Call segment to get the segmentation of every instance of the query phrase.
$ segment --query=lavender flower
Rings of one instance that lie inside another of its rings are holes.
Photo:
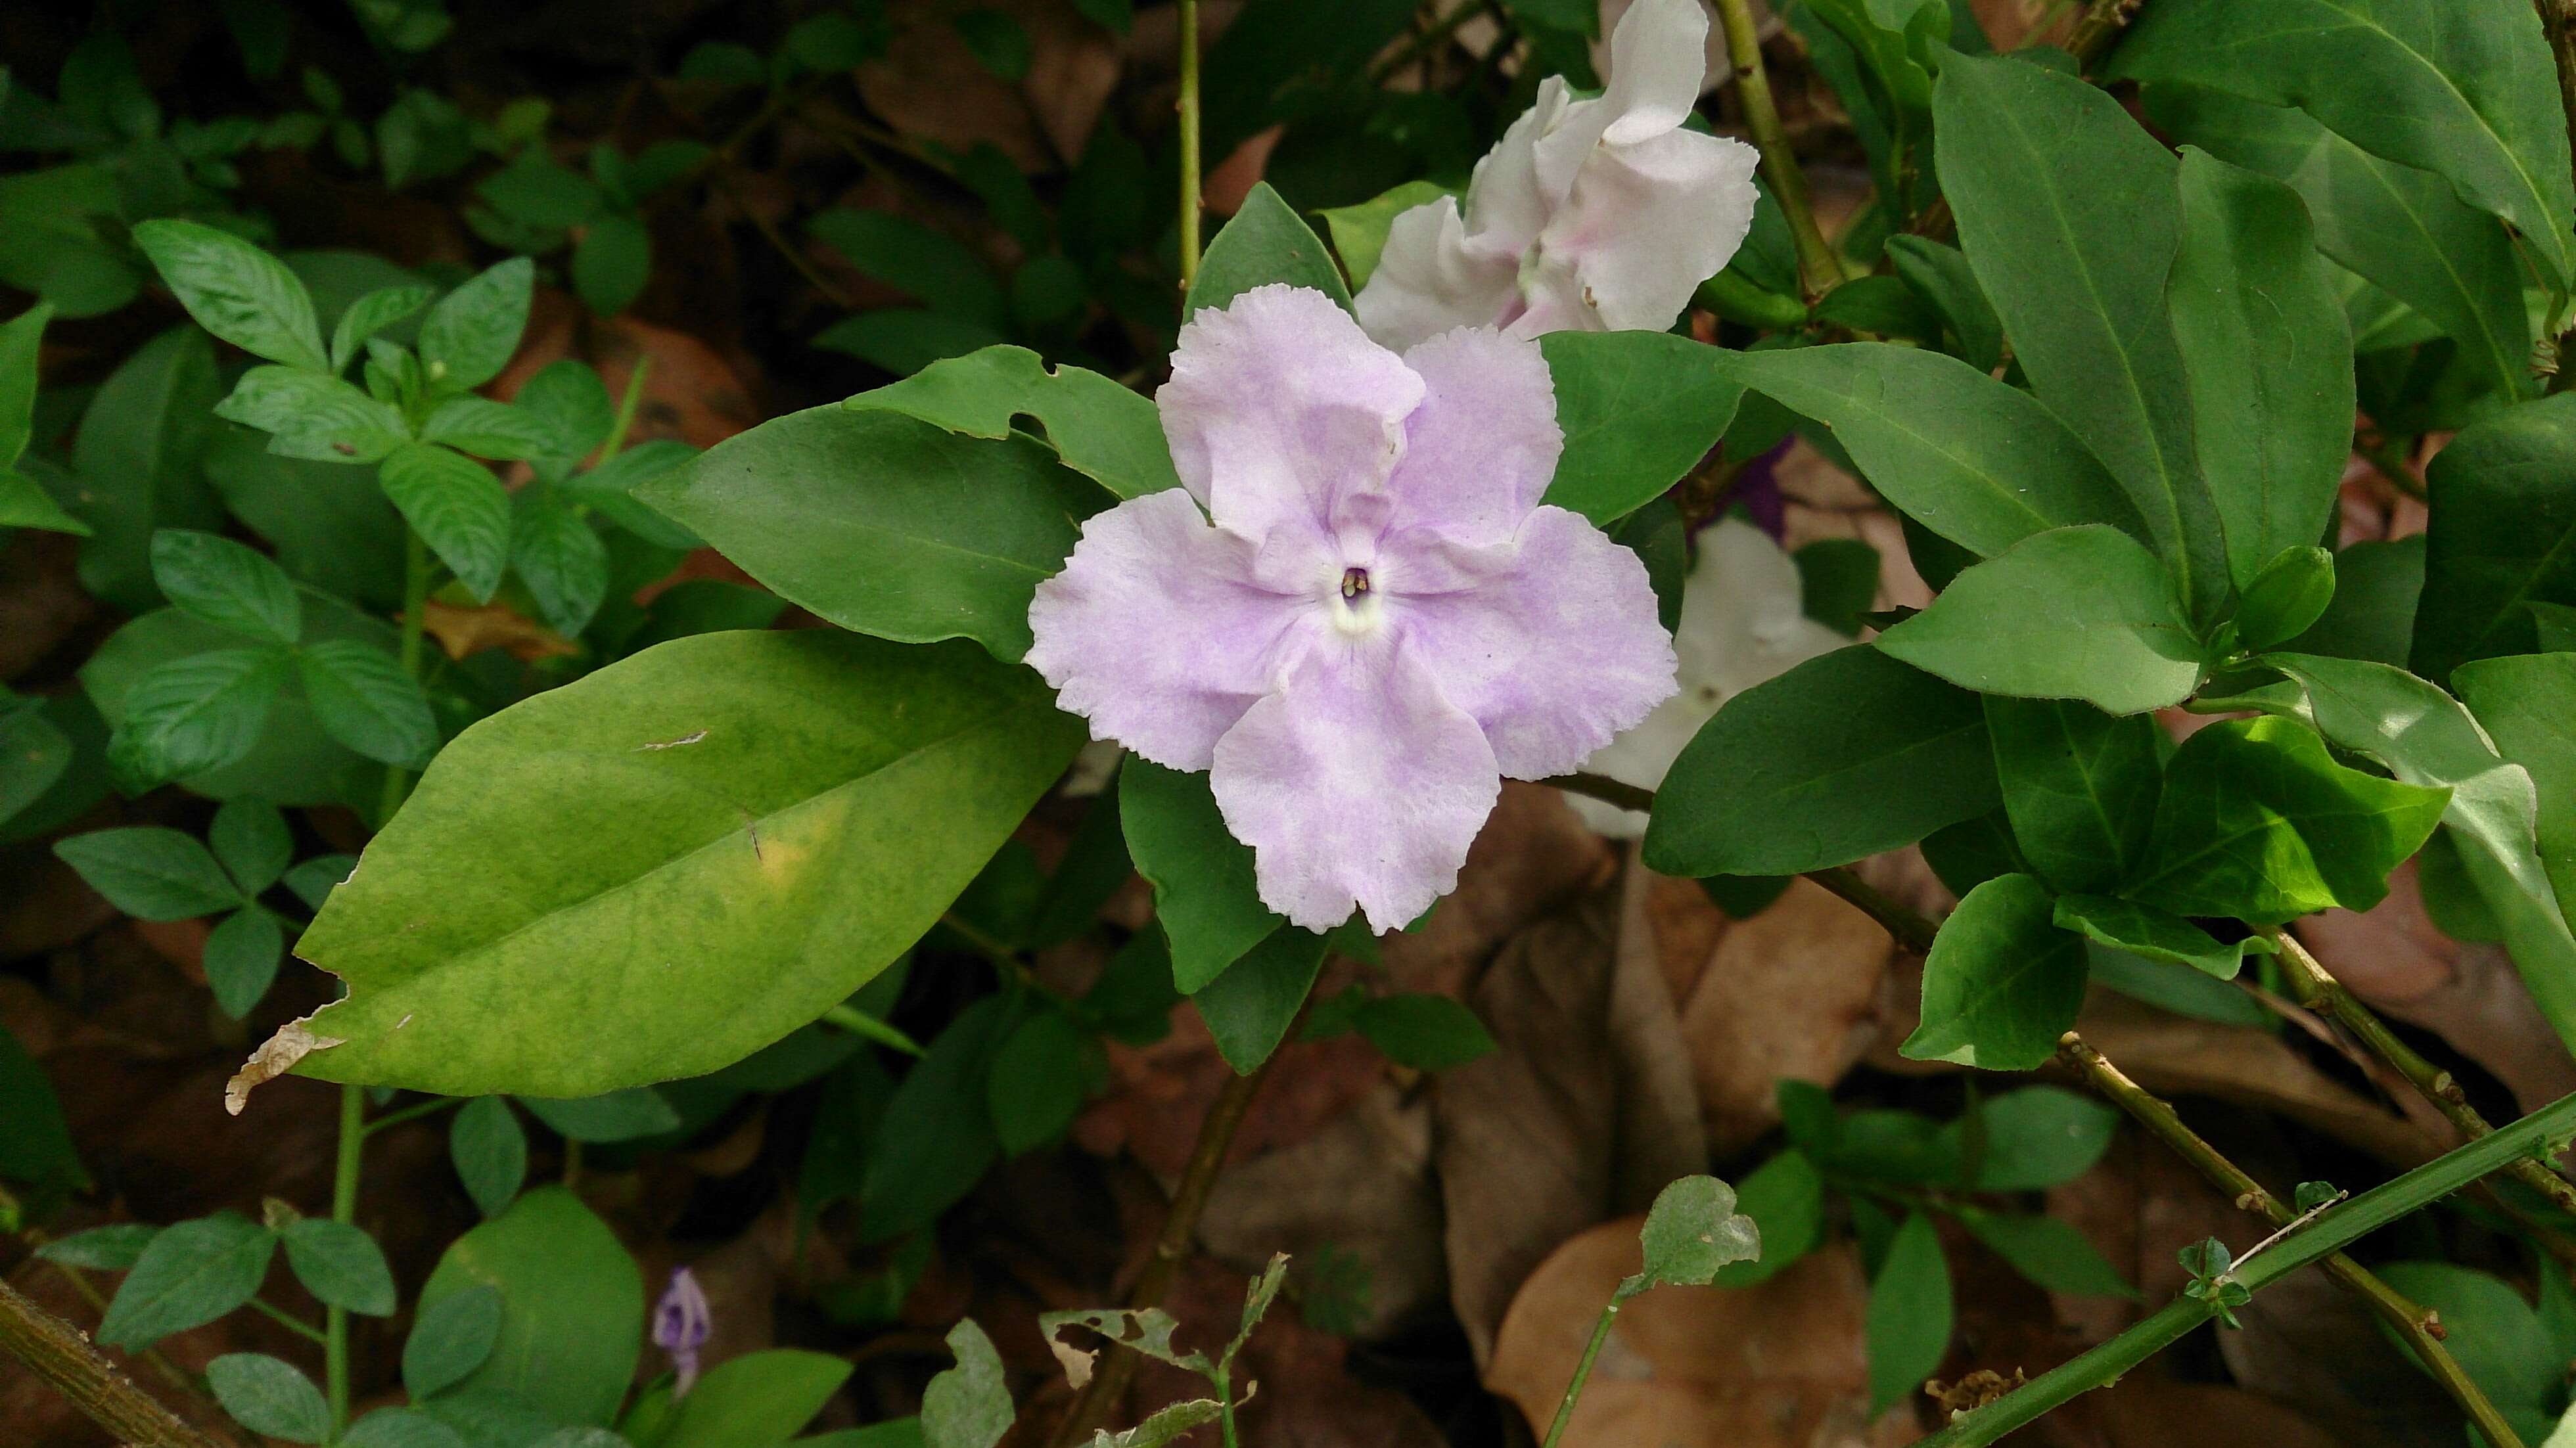
[[[703,1289],[689,1269],[681,1266],[673,1271],[668,1287],[655,1306],[652,1325],[652,1341],[670,1355],[675,1372],[674,1399],[689,1393],[700,1372],[699,1353],[712,1331],[711,1310]]]
[[[1185,490],[1136,497],[1090,519],[1065,569],[1036,590],[1029,661],[1102,736],[1170,768],[1208,771],[1228,829],[1254,848],[1260,898],[1299,926],[1329,930],[1359,908],[1379,931],[1404,926],[1449,888],[1505,777],[1535,779],[1569,770],[1672,692],[1676,660],[1641,563],[1576,513],[1540,504],[1561,450],[1551,378],[1535,344],[1486,329],[1451,330],[1398,355],[1368,340],[1353,319],[1318,291],[1273,284],[1198,314],[1183,330],[1158,407]]]
[[[1682,129],[1705,80],[1707,19],[1696,0],[1636,0],[1612,32],[1607,90],[1595,99],[1574,99],[1561,76],[1542,81],[1536,99],[1476,168],[1463,212],[1452,197],[1409,209],[1394,220],[1375,270],[1355,301],[1368,335],[1398,349],[1460,325],[1499,326],[1518,338],[1562,330],[1666,329],[1675,321],[1699,283],[1723,268],[1751,227],[1758,153],[1743,142]]]

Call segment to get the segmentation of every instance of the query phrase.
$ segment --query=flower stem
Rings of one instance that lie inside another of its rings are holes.
[[[366,1131],[364,1087],[353,1084],[342,1085],[338,1148],[331,1207],[331,1220],[342,1225],[354,1225]],[[331,1425],[327,1441],[336,1443],[347,1427],[350,1393],[347,1309],[337,1305],[326,1306],[324,1337],[327,1392]]]
[[[432,567],[427,546],[416,530],[405,526],[405,592],[400,624],[399,660],[405,673],[415,680],[420,680],[426,604]],[[402,803],[410,780],[409,771],[396,766],[388,766],[376,827],[381,830]]]
[[[1557,1448],[1569,1424],[1596,1360],[1612,1329],[1621,1306],[1621,1297],[1614,1291],[1613,1297],[1605,1306],[1577,1364],[1543,1444],[1541,1448]]]
[[[1717,0],[1731,61],[1748,124],[1761,155],[1761,169],[1773,197],[1787,219],[1798,256],[1802,284],[1811,302],[1845,280],[1842,266],[1815,219],[1805,181],[1777,110],[1760,53],[1760,40],[1748,0]]]
[[[2302,1005],[2341,1024],[2373,1055],[2393,1068],[2467,1138],[2473,1140],[2491,1133],[2494,1128],[2468,1101],[2457,1081],[2408,1045],[2347,989],[2287,930],[2267,926],[2258,932],[2276,944],[2291,994]],[[2524,1157],[2512,1162],[2507,1170],[2518,1180],[2544,1194],[2560,1210],[2576,1215],[2576,1186],[2535,1159]]]
[[[2078,19],[2069,33],[2065,47],[2086,69],[2107,50],[2143,6],[2146,0],[2095,0]]]
[[[121,1443],[140,1448],[225,1448],[218,1440],[184,1422],[126,1377],[92,1345],[85,1333],[49,1313],[0,1278],[0,1351],[18,1359]]]
[[[1178,0],[1179,56],[1179,232],[1178,255],[1180,285],[1185,298],[1196,278],[1201,254],[1201,126],[1198,0]]]

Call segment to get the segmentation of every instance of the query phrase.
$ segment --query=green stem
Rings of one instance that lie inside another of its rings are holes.
[[[1790,227],[1799,261],[1802,283],[1811,301],[1845,280],[1842,266],[1814,217],[1804,177],[1777,110],[1761,56],[1760,41],[1749,0],[1717,0],[1730,56],[1748,124],[1761,156],[1761,171]]]
[[[1185,298],[1197,275],[1201,252],[1201,125],[1199,37],[1197,0],[1178,0],[1179,52],[1179,249],[1179,276]]]
[[[248,1301],[248,1305],[305,1339],[324,1346],[327,1354],[331,1341],[325,1329],[317,1329],[309,1323],[262,1299],[254,1297]]]
[[[2413,1213],[2543,1147],[2553,1137],[2576,1126],[2576,1094],[2572,1094],[2516,1122],[2338,1206],[2233,1275],[2250,1291],[2258,1291],[2298,1270],[2332,1256],[2357,1238]],[[1919,1440],[1913,1448],[1982,1448],[2074,1398],[2112,1382],[2211,1317],[2215,1309],[2201,1300],[2181,1297],[2113,1339],[1989,1404],[1955,1417],[1948,1428]]]
[[[384,1131],[408,1122],[461,1106],[468,1097],[438,1097],[429,1101],[384,1114],[367,1123],[363,1130],[369,1138]]]
[[[594,467],[603,466],[619,454],[625,443],[640,405],[652,361],[651,354],[639,352],[634,362],[609,435],[600,447]]]
[[[366,1135],[365,1088],[353,1083],[342,1086],[338,1149],[331,1207],[332,1221],[344,1225],[354,1225]],[[326,1378],[330,1417],[329,1442],[336,1443],[347,1427],[350,1393],[347,1310],[337,1304],[326,1307],[325,1328]]]
[[[417,531],[405,526],[405,593],[400,625],[399,659],[406,674],[416,681],[420,680],[426,604],[431,574],[431,561],[427,546]],[[383,829],[403,801],[410,778],[409,772],[399,767],[388,767],[376,828]]]
[[[1236,1402],[1231,1391],[1230,1376],[1221,1374],[1215,1384],[1219,1392],[1221,1437],[1224,1448],[1239,1448],[1238,1429],[1236,1419]]]
[[[1621,1307],[1622,1297],[1616,1291],[1600,1316],[1565,1391],[1542,1448],[1556,1448],[1569,1424],[1596,1360],[1606,1341]]]
[[[887,1023],[843,1003],[828,1007],[818,1019],[862,1038],[918,1058],[925,1054],[924,1048],[906,1033]]]

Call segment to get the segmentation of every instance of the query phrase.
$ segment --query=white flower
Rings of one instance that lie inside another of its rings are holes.
[[[1851,640],[1803,614],[1801,576],[1793,560],[1759,528],[1729,517],[1703,530],[1698,536],[1698,558],[1686,585],[1676,639],[1679,691],[1587,760],[1584,769],[1649,789],[1659,787],[1676,756],[1728,699],[1801,663],[1849,644]],[[1568,800],[1592,828],[1612,838],[1635,838],[1643,834],[1648,816],[1569,793]]]
[[[1664,330],[1680,315],[1697,285],[1723,268],[1750,229],[1758,152],[1740,141],[1682,129],[1702,88],[1707,18],[1695,0],[1636,0],[1613,31],[1607,91],[1594,99],[1573,99],[1561,76],[1545,79],[1534,103],[1476,168],[1463,213],[1452,197],[1404,211],[1393,223],[1376,269],[1355,300],[1359,320],[1374,340],[1398,351],[1457,326],[1496,326],[1519,338],[1563,330]]]

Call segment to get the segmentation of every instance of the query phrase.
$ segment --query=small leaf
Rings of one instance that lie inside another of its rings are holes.
[[[479,458],[515,461],[549,455],[557,444],[556,430],[548,421],[517,406],[477,396],[450,397],[432,412],[423,425],[419,437],[425,442],[442,444]]]
[[[2063,1185],[2091,1170],[2111,1144],[2121,1119],[2116,1107],[2058,1087],[2042,1085],[2019,1088],[1987,1099],[1977,1108],[1985,1145],[1969,1186],[1980,1191],[2033,1191]],[[1944,1128],[1944,1135],[1964,1147],[1965,1118]]]
[[[400,412],[347,381],[324,374],[263,365],[246,371],[215,409],[215,415],[271,434],[267,450],[276,455],[342,464],[362,465],[383,459],[407,441],[410,434]]]
[[[263,1436],[304,1444],[319,1444],[330,1431],[330,1412],[319,1390],[300,1370],[277,1358],[257,1353],[235,1353],[217,1357],[206,1366],[207,1379],[219,1403],[240,1425]]]
[[[2049,1061],[2081,1008],[2087,976],[2082,941],[2051,924],[2052,901],[2045,887],[2027,875],[2010,874],[1977,885],[1942,925],[1924,964],[1921,1023],[1899,1049],[1910,1060],[1943,1060],[1990,1070],[2029,1070]]]
[[[276,884],[292,860],[293,840],[285,819],[276,808],[260,800],[246,796],[227,801],[217,811],[208,833],[211,850],[246,896],[255,896]]]
[[[506,569],[511,531],[511,507],[508,493],[488,469],[445,447],[415,442],[385,456],[378,475],[387,495],[421,537],[458,578],[478,604],[488,602]]]
[[[275,1251],[276,1239],[269,1230],[231,1211],[170,1225],[152,1240],[118,1289],[95,1336],[101,1343],[139,1349],[171,1334],[215,1320],[241,1306],[257,1293]]]
[[[570,263],[575,290],[592,313],[604,317],[616,315],[634,302],[650,279],[652,260],[651,235],[639,216],[632,213],[608,212],[591,221],[576,244]]]
[[[968,1318],[951,1329],[946,1339],[957,1363],[933,1377],[922,1393],[921,1424],[928,1448],[992,1448],[1012,1427],[1016,1411],[1005,1384],[1002,1362],[981,1328]],[[1052,1329],[1040,1324],[1052,1341]]]
[[[2232,944],[2224,944],[2183,917],[2131,901],[2100,895],[2066,895],[2056,900],[2053,923],[2111,948],[2150,960],[2185,965],[2223,981],[2236,978],[2247,954],[2270,954],[2271,946],[2261,936],[2249,935]]]
[[[450,1125],[450,1153],[453,1164],[468,1193],[486,1218],[498,1217],[517,1196],[527,1168],[526,1134],[504,1097],[484,1096],[467,1101]]]
[[[2294,1195],[2294,1209],[2302,1215],[2318,1211],[2348,1195],[2327,1181],[2304,1181],[2297,1184]]]
[[[853,1370],[848,1360],[831,1354],[793,1349],[771,1349],[740,1354],[712,1368],[675,1404],[668,1425],[654,1441],[656,1448],[767,1448],[781,1444],[803,1427],[825,1406]]]
[[[491,1286],[480,1286],[463,1290],[421,1310],[404,1345],[401,1364],[403,1383],[415,1401],[429,1398],[471,1375],[491,1354],[503,1322],[502,1294]]]
[[[679,1113],[661,1093],[649,1087],[630,1087],[587,1098],[555,1099],[522,1096],[516,1099],[543,1123],[568,1139],[602,1144],[624,1142],[675,1131],[683,1124]]]
[[[589,456],[604,443],[614,426],[617,407],[595,368],[576,358],[565,358],[549,364],[527,379],[513,398],[515,408],[545,425],[552,439],[540,458],[570,466]]]
[[[422,688],[384,649],[351,639],[321,641],[298,652],[305,697],[326,733],[361,756],[404,768],[420,768],[428,762],[440,743],[436,723]]]
[[[0,472],[4,472],[20,457],[31,439],[33,410],[39,387],[41,336],[55,309],[41,301],[0,326]]]
[[[526,323],[533,290],[534,263],[523,256],[499,263],[457,287],[431,309],[420,330],[419,354],[431,371],[435,391],[457,394],[477,387],[497,376],[516,350]]]
[[[177,830],[145,826],[96,831],[67,837],[54,843],[54,853],[75,868],[86,882],[124,913],[149,921],[181,920],[216,913],[242,903],[241,893],[208,851],[195,839]]]
[[[48,1241],[34,1249],[37,1257],[71,1267],[98,1270],[123,1271],[132,1268],[162,1228],[145,1223],[121,1223],[92,1228]]]
[[[595,528],[574,508],[548,490],[524,489],[515,499],[510,564],[537,603],[543,622],[563,635],[577,637],[597,613],[610,587],[611,558]]]
[[[1912,1396],[1945,1358],[1954,1323],[1951,1283],[1936,1228],[1930,1217],[1919,1211],[1910,1214],[1891,1240],[1878,1274],[1871,1284],[1865,1322],[1872,1418]]]
[[[390,1316],[397,1305],[394,1281],[381,1249],[369,1234],[354,1225],[321,1218],[303,1218],[279,1232],[294,1276],[319,1300],[366,1316]]]
[[[1278,282],[1321,291],[1347,311],[1351,305],[1350,294],[1322,241],[1267,182],[1258,182],[1208,246],[1184,303],[1185,319],[1208,307],[1224,308],[1243,292]]]
[[[2036,872],[2061,891],[2109,890],[2128,878],[2144,862],[2162,776],[2161,751],[2169,746],[2154,718],[2143,714],[2117,720],[2078,700],[2022,700],[1989,694],[1983,703],[2014,843]]]
[[[218,1006],[230,1019],[242,1020],[262,999],[273,982],[284,952],[284,935],[276,916],[254,903],[237,910],[214,927],[203,946],[203,967]]]
[[[1543,502],[1578,512],[1605,527],[1659,495],[1701,461],[1734,419],[1745,383],[1728,368],[1739,355],[1680,336],[1648,331],[1560,331],[1540,339],[1556,396],[1565,449]]]
[[[2257,650],[2276,646],[2306,632],[2324,614],[2336,592],[2336,570],[2333,556],[2314,544],[2285,548],[2262,567],[2244,590],[2236,619],[2243,646]]]
[[[1640,1234],[1644,1262],[1638,1279],[1642,1285],[1711,1285],[1722,1269],[1734,1263],[1759,1260],[1764,1246],[1755,1219],[1739,1213],[1737,1194],[1728,1184],[1712,1176],[1696,1175],[1676,1179],[1658,1194]]]
[[[334,328],[329,353],[330,372],[339,375],[371,336],[421,310],[436,294],[433,286],[408,283],[383,287],[359,296],[340,316]]]
[[[1392,224],[1400,215],[1454,193],[1427,179],[1404,182],[1366,202],[1319,211],[1353,288],[1365,287],[1382,253]]]
[[[417,1409],[387,1407],[370,1412],[351,1425],[339,1441],[339,1448],[470,1448],[467,1442],[453,1427]]]
[[[191,616],[224,629],[287,644],[296,642],[301,632],[301,605],[294,584],[272,559],[238,542],[209,533],[163,528],[152,535],[151,562],[155,583],[176,607]]]
[[[312,858],[297,864],[285,874],[284,882],[310,910],[318,911],[333,889],[351,876],[357,863],[356,857],[343,854],[330,854]]]
[[[1004,1154],[1015,1156],[1061,1137],[1088,1096],[1081,1032],[1062,1011],[1042,1010],[1020,1024],[997,1049],[987,1082],[987,1104]]]
[[[131,234],[184,307],[210,334],[261,357],[309,372],[326,373],[331,365],[322,344],[312,302],[303,284],[284,263],[234,234],[195,222],[164,219],[138,223]]]
[[[1152,401],[1108,378],[1068,364],[1049,369],[1035,352],[1016,346],[995,346],[931,363],[904,380],[848,399],[844,407],[901,412],[955,433],[998,441],[1010,436],[1015,415],[1036,416],[1065,466],[1094,479],[1122,499],[1180,485]]]
[[[2136,1299],[2141,1295],[2071,1222],[2048,1216],[2012,1216],[1975,1211],[1958,1213],[1958,1220],[1979,1240],[2027,1280],[2049,1292],[2070,1295]]]
[[[1228,1063],[1240,1074],[1252,1073],[1281,1043],[1322,968],[1325,938],[1291,925],[1283,925],[1191,997]]]
[[[1176,1402],[1156,1411],[1134,1427],[1114,1433],[1104,1429],[1096,1431],[1090,1448],[1162,1448],[1196,1429],[1223,1417],[1224,1404],[1214,1399],[1195,1399]]]
[[[1474,1011],[1446,994],[1401,993],[1372,999],[1360,1007],[1354,1022],[1357,1030],[1392,1061],[1419,1071],[1442,1071],[1466,1064],[1496,1050],[1496,1043]]]
[[[1156,917],[1170,943],[1174,985],[1184,994],[1195,994],[1256,946],[1286,926],[1283,919],[1260,901],[1251,850],[1231,836],[1215,801],[1207,774],[1176,771],[1132,755],[1121,764],[1117,800],[1125,839],[1138,871],[1154,888]]]
[[[275,648],[229,648],[191,654],[154,666],[127,689],[122,703],[123,717],[110,750],[110,764],[131,794],[171,779],[209,772],[244,759],[258,743],[288,671],[289,654]]]
[[[496,1347],[470,1376],[442,1396],[441,1408],[506,1400],[521,1421],[586,1424],[609,1422],[630,1391],[644,1338],[646,1303],[641,1273],[611,1228],[571,1193],[553,1185],[525,1193],[503,1215],[474,1227],[451,1244],[419,1294],[419,1310],[426,1314],[457,1294],[497,1287],[505,1309]],[[538,1434],[515,1430],[505,1441],[522,1444]]]

